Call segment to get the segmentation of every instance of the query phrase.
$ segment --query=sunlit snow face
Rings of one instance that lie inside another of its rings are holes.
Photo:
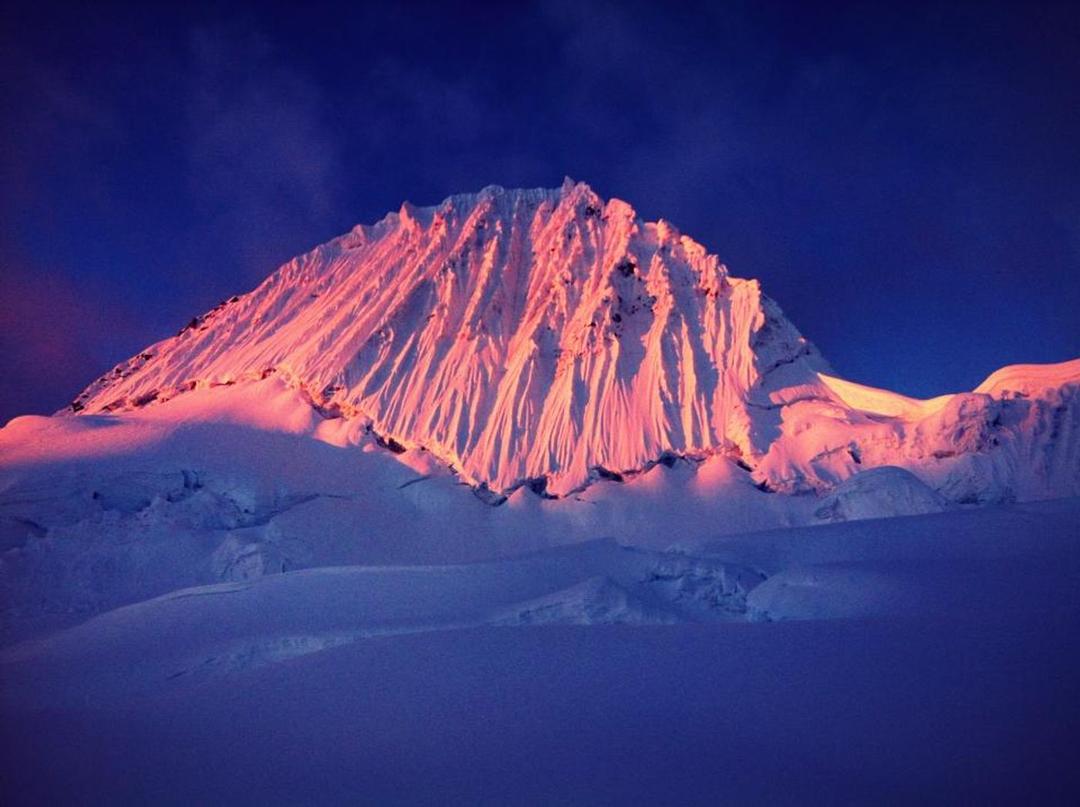
[[[604,202],[586,185],[567,180],[560,189],[518,191],[492,187],[475,194],[452,197],[434,209],[407,205],[371,227],[361,227],[287,264],[250,294],[229,298],[181,328],[175,337],[148,348],[103,376],[71,404],[76,412],[115,412],[160,403],[195,389],[257,381],[273,375],[306,391],[321,412],[370,417],[377,431],[406,447],[424,446],[475,483],[504,494],[530,479],[546,478],[549,493],[563,495],[604,474],[638,473],[668,452],[703,457],[736,449],[748,457],[763,453],[746,407],[752,389],[767,397],[777,368],[783,385],[816,383],[821,359],[754,282],[732,278],[714,255],[667,223],[645,223],[623,201]]]

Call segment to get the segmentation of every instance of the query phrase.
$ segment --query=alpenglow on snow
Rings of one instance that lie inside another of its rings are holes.
[[[1080,491],[1080,441],[1049,438],[1057,432],[1080,433],[1076,400],[1080,360],[1041,368],[1006,368],[973,393],[919,401],[834,378],[825,361],[753,280],[732,277],[716,256],[666,222],[643,222],[627,202],[601,199],[587,185],[567,180],[560,189],[507,190],[494,186],[426,208],[406,204],[374,225],[364,225],[283,265],[252,292],[231,298],[93,382],[70,406],[76,413],[115,412],[162,402],[195,388],[255,382],[273,375],[302,390],[325,417],[364,418],[387,447],[427,449],[473,485],[502,495],[526,483],[546,495],[565,495],[598,479],[619,479],[673,458],[697,460],[721,453],[741,465],[764,490],[792,493],[828,491],[860,469],[881,465],[905,466],[948,499],[980,501]]]

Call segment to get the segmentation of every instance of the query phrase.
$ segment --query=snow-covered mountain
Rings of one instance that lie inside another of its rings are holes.
[[[363,226],[286,264],[250,294],[233,298],[95,382],[73,405],[83,412],[117,411],[172,397],[195,386],[259,379],[276,372],[304,389],[324,412],[368,418],[375,432],[404,446],[424,446],[458,470],[466,480],[502,492],[542,478],[551,494],[564,494],[599,474],[636,471],[670,453],[703,455],[721,450],[756,457],[765,447],[750,408],[781,367],[785,384],[809,384],[825,363],[753,281],[732,278],[715,256],[665,222],[645,223],[622,201],[605,202],[585,185],[567,181],[559,191],[486,189],[477,194],[451,197],[435,208],[403,207],[374,226]]]
[[[273,375],[301,392],[322,416],[360,423],[386,447],[427,451],[496,503],[523,485],[544,496],[567,496],[600,479],[626,479],[659,464],[727,457],[765,491],[826,494],[862,469],[885,465],[906,468],[945,500],[966,503],[1080,494],[1080,360],[1047,367],[1021,366],[998,371],[974,392],[919,401],[841,380],[754,281],[734,278],[714,255],[666,222],[646,223],[622,200],[603,201],[587,185],[567,180],[559,190],[513,190],[491,187],[423,209],[406,204],[373,226],[362,226],[285,264],[252,292],[230,299],[96,380],[70,406],[77,413],[116,413],[159,404],[194,389],[259,382]]]
[[[716,257],[666,223],[642,223],[629,206],[568,181],[559,191],[489,189],[430,208],[406,207],[287,263],[251,293],[233,298],[105,374],[56,417],[17,417],[0,430],[0,683],[0,802],[263,802],[788,803],[794,794],[828,792],[844,803],[945,800],[1074,803],[1080,787],[1071,750],[1080,734],[1076,634],[1080,626],[1080,497],[1080,470],[1080,362],[1003,368],[973,391],[921,401],[839,379],[753,280],[733,279]]]
[[[17,633],[51,613],[62,621],[193,585],[239,580],[300,568],[369,564],[459,563],[504,557],[606,537],[653,550],[753,530],[938,512],[974,505],[1080,495],[1080,362],[1005,368],[972,392],[922,401],[841,380],[754,281],[732,278],[716,257],[666,223],[642,223],[625,202],[600,200],[587,186],[568,182],[560,190],[485,190],[424,209],[409,206],[287,263],[251,293],[233,298],[104,375],[56,417],[18,417],[0,431],[0,605]]]

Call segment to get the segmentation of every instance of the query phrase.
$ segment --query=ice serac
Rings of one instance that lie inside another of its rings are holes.
[[[821,374],[803,395],[792,397],[786,388],[779,391],[787,402],[777,410],[776,435],[754,472],[775,490],[824,493],[864,469],[893,465],[908,470],[948,501],[961,504],[977,504],[1080,495],[1080,359],[1050,365],[1015,365],[998,370],[972,393],[958,393],[921,401]],[[870,493],[867,485],[856,485],[847,492]],[[897,495],[905,486],[896,475]],[[875,486],[886,477],[876,477]]]
[[[363,418],[388,445],[426,448],[472,483],[503,493],[527,482],[560,495],[597,479],[641,470],[669,455],[731,454],[751,462],[766,455],[780,422],[770,411],[801,390],[820,395],[823,360],[754,281],[734,278],[713,254],[666,222],[644,223],[626,202],[600,199],[588,186],[567,180],[559,190],[507,190],[491,186],[476,194],[453,196],[434,208],[405,205],[373,226],[362,226],[283,265],[250,294],[232,298],[95,381],[71,406],[78,412],[110,412],[142,406],[199,387],[250,381],[276,374],[304,390],[323,413]]]

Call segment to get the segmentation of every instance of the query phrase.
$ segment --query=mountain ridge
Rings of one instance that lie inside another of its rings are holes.
[[[895,464],[909,469],[952,498],[982,500],[982,491],[963,490],[960,477],[975,474],[995,498],[1077,489],[1076,446],[1042,445],[1039,451],[1065,455],[1034,473],[1014,456],[985,458],[1000,443],[1023,443],[1011,453],[1031,454],[1032,430],[1054,431],[1054,417],[1080,432],[1073,388],[1080,377],[1080,362],[1066,362],[1051,370],[1003,368],[972,392],[920,401],[840,379],[754,280],[733,277],[721,260],[666,221],[644,222],[626,201],[601,199],[589,186],[567,179],[559,189],[508,190],[495,185],[424,208],[406,203],[373,225],[362,225],[284,264],[253,291],[231,298],[93,382],[70,406],[75,412],[117,412],[165,401],[189,389],[249,382],[276,375],[301,391],[324,417],[362,418],[381,444],[395,450],[423,448],[496,501],[525,484],[543,495],[566,496],[599,479],[619,479],[675,457],[698,459],[722,453],[744,467],[762,489],[796,493],[828,491],[864,467]],[[1037,413],[1026,412],[1055,388],[1061,394]],[[957,456],[973,468],[941,468]]]
[[[563,493],[585,482],[596,469],[624,470],[641,466],[668,451],[758,453],[743,400],[758,381],[775,368],[794,362],[806,377],[825,362],[753,281],[733,278],[715,256],[665,222],[641,222],[626,202],[601,200],[587,185],[567,181],[559,190],[508,191],[491,185],[479,194],[452,196],[434,208],[406,205],[374,225],[364,225],[284,265],[251,293],[233,298],[90,385],[73,406],[81,411],[116,411],[169,397],[188,387],[280,373],[306,389],[320,407],[370,418],[374,429],[405,445],[423,445],[438,453],[473,482],[501,490],[546,475]]]

